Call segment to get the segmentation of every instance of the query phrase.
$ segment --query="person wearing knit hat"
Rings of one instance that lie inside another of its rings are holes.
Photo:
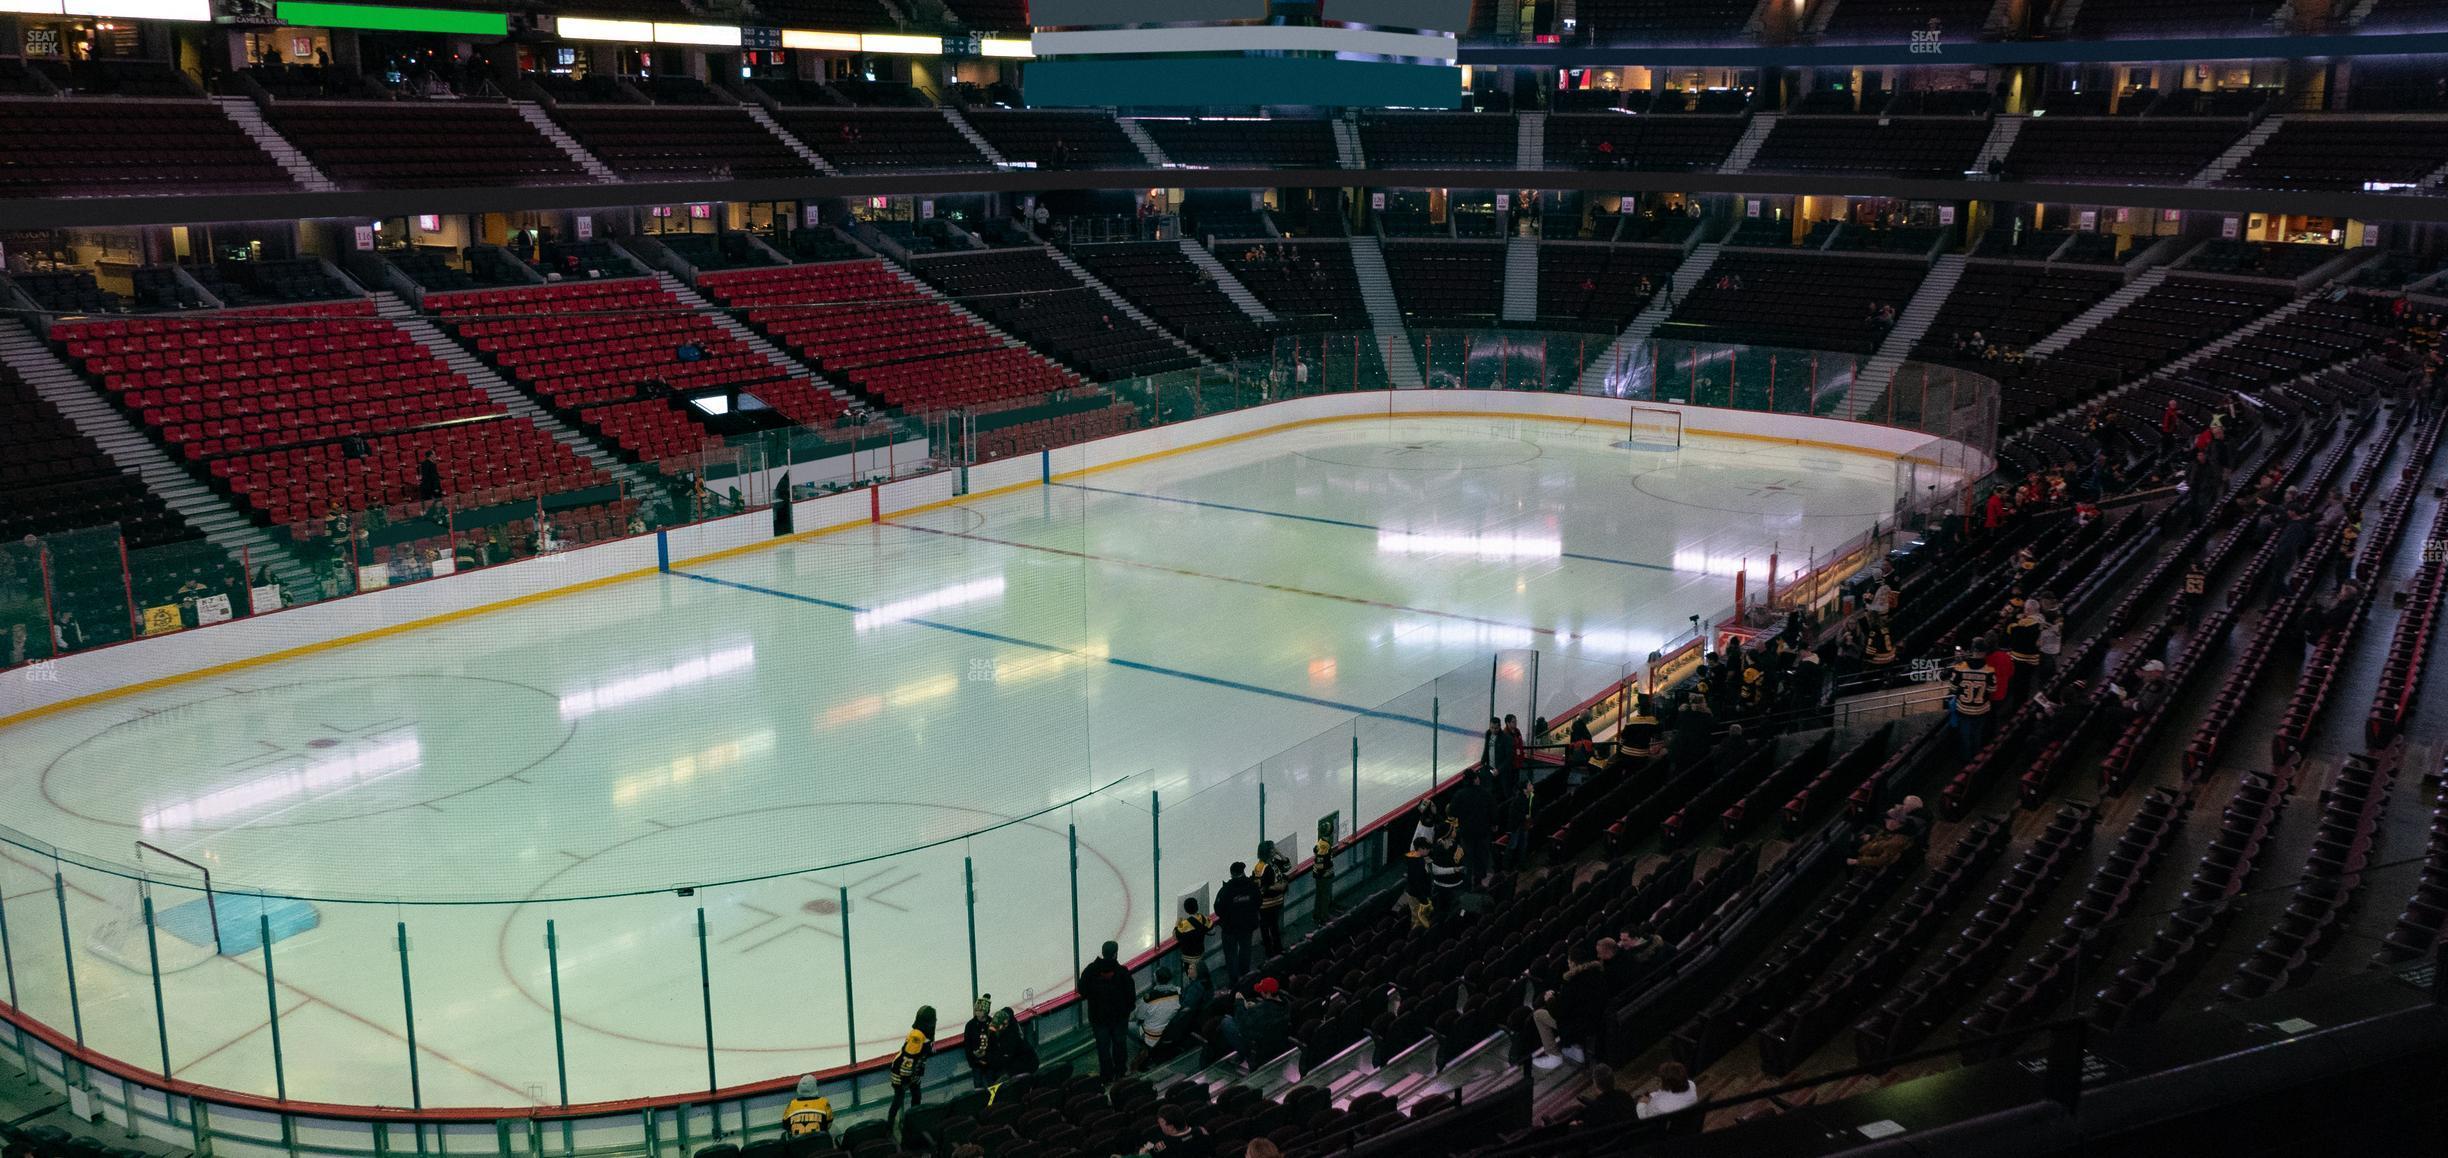
[[[815,1135],[829,1138],[834,1115],[829,1099],[821,1094],[818,1079],[812,1074],[801,1076],[796,1086],[793,1099],[785,1106],[784,1122],[787,1133],[794,1137]]]

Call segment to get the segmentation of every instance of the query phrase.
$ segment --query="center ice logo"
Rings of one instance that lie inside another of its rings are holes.
[[[1926,30],[1915,31],[1910,34],[1910,53],[1915,54],[1936,55],[1941,53],[1941,40],[1942,32],[1940,22],[1934,18],[1929,21]]]

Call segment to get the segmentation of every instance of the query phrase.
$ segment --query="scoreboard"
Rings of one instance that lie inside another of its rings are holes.
[[[1035,60],[1023,74],[1028,102],[1048,106],[1228,107],[1263,106],[1456,107],[1462,97],[1456,38],[1469,19],[1469,0],[1032,0]]]

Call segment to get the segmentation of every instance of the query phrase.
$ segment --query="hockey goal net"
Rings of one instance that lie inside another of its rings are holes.
[[[195,967],[223,952],[226,931],[220,896],[213,889],[208,868],[141,840],[134,845],[134,863],[109,878],[96,890],[108,912],[90,935],[93,954],[138,974],[151,973],[156,958],[164,975]]]
[[[1653,407],[1633,406],[1630,410],[1626,439],[1618,446],[1641,449],[1680,449],[1683,442],[1682,416],[1680,411]]]

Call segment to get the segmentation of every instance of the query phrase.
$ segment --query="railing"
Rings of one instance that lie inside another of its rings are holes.
[[[1028,812],[889,816],[891,806],[837,805],[821,823],[911,834],[900,849],[716,882],[671,880],[644,891],[546,887],[515,902],[394,897],[369,889],[282,890],[214,880],[208,904],[202,879],[0,833],[0,943],[13,943],[9,1011],[21,1054],[41,1043],[65,1070],[118,1073],[124,1085],[181,1093],[155,1120],[199,1125],[205,1103],[290,1111],[305,1103],[339,1120],[622,1119],[620,1130],[660,1131],[655,1112],[690,1102],[747,1109],[788,1086],[775,1075],[819,1068],[858,1091],[906,1021],[912,996],[992,991],[1050,1011],[1088,950],[1108,938],[1143,965],[1161,953],[1180,894],[1267,839],[1300,862],[1320,833],[1351,851],[1476,757],[1482,720],[1511,711],[1531,721],[1620,713],[1629,693],[1676,679],[1722,634],[1833,599],[1840,581],[1876,554],[1892,527],[1883,522],[1846,543],[1727,574],[1740,599],[1630,664],[1521,649],[1467,664],[1229,777],[1153,769]],[[460,507],[355,513],[329,548],[336,596],[454,574],[474,545],[473,567],[551,550],[556,536],[536,532],[567,507],[547,496],[507,519]],[[1208,415],[1284,399],[1383,388],[1384,351],[1369,334],[1281,337],[1259,357],[1106,387],[1148,423]],[[603,516],[607,538],[769,504],[784,470],[802,495],[813,463],[794,440],[777,454],[736,446],[659,473],[698,485]],[[304,792],[332,777],[367,785],[433,756],[415,735],[377,729],[318,752],[282,753],[247,792]],[[1062,652],[894,685],[826,712],[908,711],[971,680],[1077,691],[1090,652]],[[845,483],[902,471],[893,450],[915,431],[934,449],[917,467],[975,469],[974,431],[1004,412],[925,415],[856,450]],[[781,742],[749,734],[614,785],[626,808],[677,810],[688,796],[670,790]],[[151,606],[128,592],[152,584],[135,560],[112,566],[116,537],[93,544],[94,575],[75,589],[117,597],[137,635]],[[763,929],[798,956],[790,1014],[731,946]],[[720,648],[637,681],[739,679],[752,696],[753,649]],[[565,720],[626,695],[625,684],[565,691],[547,715]],[[228,615],[260,614],[256,561],[240,558]],[[17,549],[49,598],[61,588],[49,570],[73,543]],[[787,826],[732,838],[784,847],[806,830]],[[560,734],[550,726],[492,742],[514,748]],[[222,615],[217,598],[172,601],[183,631],[186,605]],[[208,794],[161,807],[212,811]],[[1026,913],[1019,936],[995,925]],[[966,914],[958,935],[937,919]]]

